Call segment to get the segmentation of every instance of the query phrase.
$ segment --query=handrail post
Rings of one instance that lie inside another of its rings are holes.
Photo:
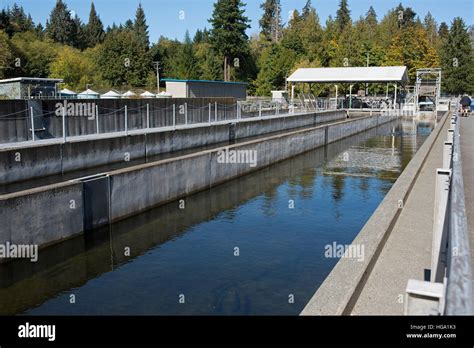
[[[436,174],[435,199],[434,206],[434,222],[431,259],[431,271],[430,282],[443,282],[444,270],[446,246],[446,217],[448,202],[449,190],[451,173],[450,169],[443,168],[441,169],[437,169]]]
[[[63,142],[66,143],[66,130],[65,113],[65,108],[63,105],[62,110],[62,130],[63,138]]]
[[[150,127],[150,110],[149,105],[147,102],[146,109],[146,115],[147,119],[146,120],[146,128],[149,129]]]
[[[95,105],[95,110],[96,126],[96,133],[98,134],[100,133],[99,126],[99,120],[98,105]]]
[[[128,135],[128,108],[126,104],[125,107],[125,134]]]
[[[209,125],[211,125],[211,103],[209,103],[208,105],[209,111],[208,109],[209,113],[208,111],[209,116],[208,114],[209,121]]]
[[[218,114],[218,105],[216,100],[215,105],[215,122],[217,122]]]
[[[30,111],[31,127],[32,140],[34,143],[35,139],[35,135],[34,124],[34,120],[33,107],[30,107]]]
[[[262,103],[260,99],[259,104],[259,117],[261,120],[262,116]]]
[[[185,113],[185,124],[186,126],[188,122],[187,121],[187,103],[186,101],[184,105],[185,111],[184,109]]]
[[[173,104],[173,129],[176,129],[176,104]]]

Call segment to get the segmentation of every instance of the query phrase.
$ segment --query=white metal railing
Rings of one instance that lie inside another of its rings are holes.
[[[466,217],[460,143],[460,125],[456,108],[450,120],[450,128],[443,146],[443,167],[436,170],[436,178],[433,235],[431,257],[431,268],[430,281],[423,281],[410,279],[407,285],[406,314],[459,315],[474,315],[474,304],[472,286],[471,258],[469,244],[469,234]]]

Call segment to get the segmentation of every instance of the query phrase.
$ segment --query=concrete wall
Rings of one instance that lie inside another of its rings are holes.
[[[91,140],[78,140],[62,144],[42,145],[12,149],[0,150],[0,184],[7,184],[50,175],[54,175],[127,161],[131,161],[161,154],[250,137],[275,132],[315,125],[320,123],[345,119],[346,115],[344,110],[324,112],[258,120],[249,119],[235,124],[218,124],[210,126],[164,131],[138,135],[118,135],[114,137]]]
[[[274,163],[313,149],[329,142],[328,135],[334,133],[331,141],[336,141],[337,136],[343,138],[350,136],[330,129],[346,129],[348,133],[354,133],[375,127],[376,117],[369,117],[343,121],[333,124],[318,126],[308,129],[298,130],[232,145],[190,154],[183,156],[109,172],[107,184],[110,188],[110,221],[118,220],[148,209],[213,186],[236,177],[257,170]],[[0,225],[0,243],[11,241],[46,245],[72,236],[82,231],[84,226],[84,212],[88,208],[82,206],[83,182],[73,181],[6,195],[0,197],[0,221],[9,221]],[[246,163],[218,163],[218,153],[224,149],[233,150],[248,150],[257,151],[257,165],[253,167]],[[393,118],[386,117],[379,123],[390,122]],[[75,209],[70,208],[73,201]]]
[[[12,194],[0,196],[0,243],[4,244],[8,241],[15,244],[37,244],[44,247],[50,243],[59,241],[79,233],[83,231],[83,209],[82,198],[83,194],[82,183],[71,183],[67,182],[35,189],[22,194]]]

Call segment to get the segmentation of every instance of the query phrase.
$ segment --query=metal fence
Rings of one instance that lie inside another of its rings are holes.
[[[254,100],[242,101],[235,103],[221,103],[217,102],[207,103],[187,101],[183,102],[168,103],[159,107],[153,104],[144,102],[133,105],[125,105],[121,107],[108,107],[100,105],[93,100],[58,101],[57,105],[53,110],[42,107],[32,107],[0,116],[0,126],[3,132],[9,132],[7,142],[1,136],[0,144],[23,142],[32,142],[50,139],[61,139],[65,142],[72,137],[89,136],[116,133],[135,134],[150,131],[174,129],[198,126],[207,126],[217,124],[221,122],[239,122],[244,119],[274,117],[325,110],[328,109],[322,107],[317,109],[311,108],[299,102],[290,103],[285,100],[273,100],[266,97]]]
[[[460,123],[458,119],[457,105],[455,105],[453,115],[449,121],[450,125],[446,140],[443,145],[443,168],[437,169],[436,176],[433,235],[432,241],[430,282],[410,279],[407,286],[406,314],[461,315],[474,315],[473,284],[468,226],[466,216],[460,142]]]

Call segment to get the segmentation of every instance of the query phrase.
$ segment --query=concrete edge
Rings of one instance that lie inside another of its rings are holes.
[[[352,258],[341,258],[299,315],[347,315],[355,303],[371,271],[403,208],[399,209],[399,201],[405,202],[434,144],[449,118],[449,112],[446,112],[442,120],[417,152],[405,169],[396,181],[370,218],[353,241],[352,245],[365,245],[365,257],[363,261]]]

